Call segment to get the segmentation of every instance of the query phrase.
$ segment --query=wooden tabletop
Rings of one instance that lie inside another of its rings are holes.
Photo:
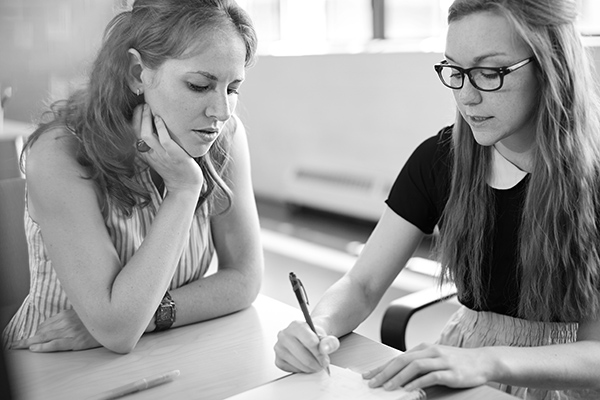
[[[260,295],[251,308],[217,319],[157,333],[145,334],[131,354],[119,355],[102,348],[76,352],[43,353],[38,354],[23,350],[11,350],[7,352],[13,390],[17,399],[29,400],[44,399],[85,399],[136,380],[174,370],[180,370],[181,374],[172,382],[128,396],[127,399],[223,399],[287,375],[274,365],[274,353],[273,349],[278,331],[287,326],[290,321],[303,318],[300,311],[276,300]],[[362,370],[376,366],[400,352],[357,334],[353,333],[342,338],[342,346],[332,357],[332,364],[357,370]],[[457,400],[469,400],[480,399],[498,400],[515,398],[484,386],[462,392],[439,387],[428,391],[428,399]]]

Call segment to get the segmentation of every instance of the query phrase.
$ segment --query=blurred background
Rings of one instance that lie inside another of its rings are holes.
[[[287,277],[292,270],[304,281],[313,305],[323,291],[349,269],[383,210],[385,198],[398,172],[415,147],[422,141],[453,121],[454,109],[450,91],[440,84],[432,66],[443,58],[446,12],[451,0],[238,0],[254,19],[259,38],[259,60],[249,71],[241,92],[238,112],[248,131],[252,160],[252,175],[260,214],[266,259],[266,272],[263,293],[296,306]],[[130,0],[0,0],[0,88],[12,87],[12,96],[4,106],[5,121],[16,122],[19,132],[26,132],[47,103],[66,97],[75,88],[82,84],[102,37],[104,27],[115,14],[129,6]],[[430,240],[426,240],[407,269],[402,272],[379,307],[358,332],[379,341],[379,326],[383,309],[391,299],[433,285],[437,265],[428,259]],[[580,28],[600,72],[600,0],[578,0],[581,11]],[[20,135],[0,137],[0,179],[18,175],[16,154],[21,142]],[[423,316],[414,341],[434,339],[438,328],[456,305],[451,303]]]

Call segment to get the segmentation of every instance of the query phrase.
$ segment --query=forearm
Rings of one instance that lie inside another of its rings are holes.
[[[220,317],[249,307],[256,298],[260,289],[262,269],[259,263],[242,270],[236,269],[220,269],[216,273],[169,292],[176,303],[177,311],[176,320],[173,327],[181,326]],[[153,329],[154,323],[153,318],[149,329]]]
[[[105,305],[101,309],[98,303],[97,310],[86,325],[91,327],[90,331],[100,343],[110,348],[123,346],[125,348],[133,347],[142,335],[169,285],[182,253],[183,247],[187,242],[196,200],[192,194],[177,195],[166,197],[141,245],[125,266],[119,270],[109,288]],[[87,318],[82,315],[84,322]]]
[[[483,349],[493,361],[493,370],[489,380],[515,386],[530,387],[559,390],[574,389],[600,389],[600,341],[587,340],[568,344],[521,348],[517,347],[491,347]]]
[[[313,321],[327,331],[327,334],[339,337],[351,332],[359,326],[370,314],[377,304],[377,300],[373,299],[369,300],[364,292],[357,283],[355,283],[347,276],[345,276],[329,288],[316,306],[312,313]]]

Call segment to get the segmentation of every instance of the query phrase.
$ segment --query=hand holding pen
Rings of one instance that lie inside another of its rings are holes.
[[[289,278],[292,285],[293,290],[296,296],[307,323],[312,331],[318,336],[320,341],[321,337],[317,332],[307,307],[308,303],[308,299],[303,285],[299,278],[298,279],[292,271],[289,275]],[[329,376],[330,372],[329,366],[324,366]]]

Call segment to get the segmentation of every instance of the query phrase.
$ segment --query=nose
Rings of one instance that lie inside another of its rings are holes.
[[[464,105],[470,105],[479,103],[481,100],[481,92],[476,88],[472,84],[470,80],[466,75],[465,77],[463,87],[455,90],[455,94],[457,101]]]
[[[206,110],[206,116],[210,118],[215,118],[220,121],[227,121],[231,116],[233,112],[233,107],[230,101],[231,101],[227,93],[214,92],[209,105]]]

